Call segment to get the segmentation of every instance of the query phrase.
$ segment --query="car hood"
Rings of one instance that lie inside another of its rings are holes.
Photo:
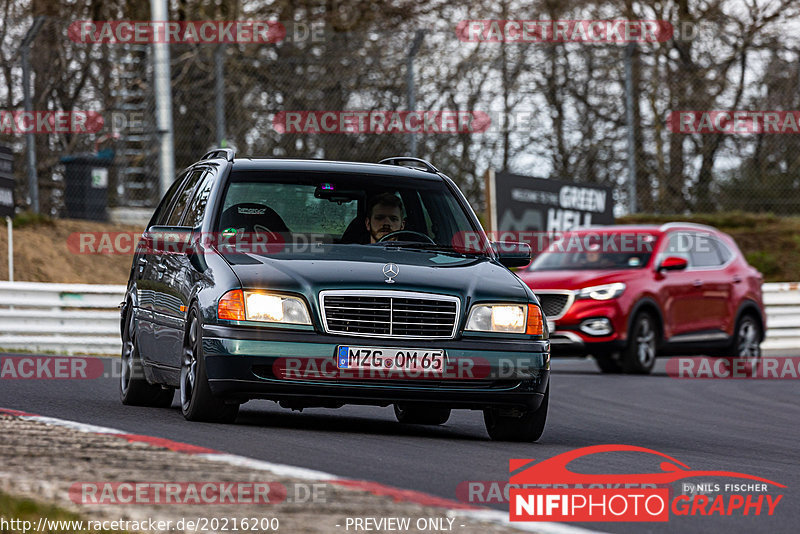
[[[533,298],[529,289],[512,273],[502,266],[486,257],[467,257],[428,251],[412,251],[400,249],[388,249],[365,246],[340,246],[320,246],[318,252],[290,255],[229,254],[225,257],[244,288],[261,288],[300,293],[315,302],[320,291],[340,289],[397,290],[444,294],[460,297],[464,303],[484,300],[503,301],[527,301]],[[398,271],[393,283],[387,283],[383,270],[386,263],[395,263]]]
[[[606,270],[602,271],[592,270],[581,270],[525,271],[517,273],[524,282],[535,291],[545,289],[565,289],[570,290],[617,282],[625,282],[633,278],[639,278],[644,274],[643,269],[631,269],[627,270]]]

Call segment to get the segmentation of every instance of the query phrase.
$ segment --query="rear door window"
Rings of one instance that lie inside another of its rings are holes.
[[[195,228],[201,224],[205,213],[205,209],[209,199],[215,176],[213,172],[207,171],[202,178],[190,203],[182,220],[181,225]]]
[[[177,198],[168,218],[167,217],[166,226],[177,226],[180,222],[189,200],[196,186],[200,179],[206,171],[202,169],[192,171],[190,176],[177,194]]]
[[[167,217],[170,213],[169,209],[174,202],[177,191],[184,180],[188,172],[184,172],[178,176],[176,180],[172,184],[163,198],[153,215],[148,226],[159,225],[165,224]]]
[[[719,254],[715,243],[715,239],[705,234],[689,234],[692,238],[690,252],[691,263],[693,268],[711,268],[721,266],[723,262]]]

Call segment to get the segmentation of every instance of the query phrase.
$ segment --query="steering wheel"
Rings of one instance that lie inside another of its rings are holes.
[[[425,234],[419,232],[407,230],[400,230],[398,231],[390,232],[379,239],[376,243],[380,243],[392,238],[401,234],[407,234],[413,237],[419,238],[415,241],[426,242],[435,245],[437,244],[432,238]]]

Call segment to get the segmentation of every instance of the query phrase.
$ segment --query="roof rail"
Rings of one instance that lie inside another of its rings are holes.
[[[235,155],[235,151],[230,148],[218,148],[210,151],[205,154],[200,160],[215,159],[221,157],[227,160],[233,162]]]
[[[401,162],[406,161],[421,164],[426,168],[427,172],[433,173],[437,173],[440,171],[429,162],[423,159],[418,158],[414,157],[390,157],[379,161],[379,164],[397,165],[403,166]]]
[[[717,231],[714,227],[702,224],[697,223],[683,222],[671,222],[662,224],[659,228],[660,231],[665,231],[669,229],[676,228],[691,228],[700,230],[711,231]]]

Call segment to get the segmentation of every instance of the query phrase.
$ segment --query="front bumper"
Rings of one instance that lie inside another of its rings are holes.
[[[564,329],[552,332],[550,336],[552,351],[553,356],[585,356],[591,354],[614,352],[625,348],[625,342],[616,337],[612,339],[587,339],[589,336],[579,334],[578,332]]]
[[[625,344],[626,316],[622,309],[618,300],[598,301],[588,299],[574,301],[564,314],[555,319],[548,317],[548,323],[551,327],[550,338],[553,356],[580,356],[600,352],[610,352],[623,349]],[[606,319],[611,326],[611,332],[606,335],[591,335],[580,327],[587,322],[599,318]]]
[[[323,334],[312,331],[291,331],[237,326],[207,325],[203,327],[203,350],[210,387],[214,395],[240,401],[257,398],[282,401],[291,406],[336,406],[344,404],[388,405],[397,402],[416,402],[446,407],[481,409],[490,406],[523,408],[535,411],[540,405],[549,381],[550,366],[548,341],[504,338],[494,339],[465,337],[461,339],[431,341],[353,337]],[[275,366],[288,359],[301,362],[326,362],[334,366],[336,350],[339,345],[443,349],[449,361],[480,361],[483,372],[446,378],[417,380],[409,378],[382,379],[378,378],[340,377],[286,378],[275,372]]]

